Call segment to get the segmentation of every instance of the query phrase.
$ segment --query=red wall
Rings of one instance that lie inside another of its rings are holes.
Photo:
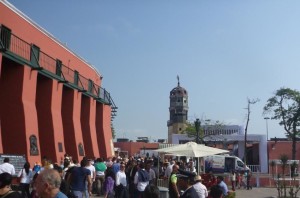
[[[29,67],[25,67],[3,57],[1,64],[1,80],[0,91],[1,95],[0,99],[1,119],[1,134],[3,153],[12,154],[20,154],[28,156],[30,155],[30,143],[29,138],[32,134],[39,140],[37,114],[35,102],[36,98],[37,71],[32,71]],[[33,162],[40,160],[40,156],[35,155],[30,157]],[[39,142],[36,147],[40,151]]]
[[[62,91],[63,85],[55,80],[45,77],[41,75],[38,75],[37,94],[36,104],[38,116],[38,122],[40,141],[41,143],[47,142],[47,144],[40,144],[41,150],[41,156],[45,156],[50,159],[63,159],[65,150],[64,141],[62,119],[61,113],[62,99]],[[62,151],[64,152],[59,152],[58,143],[62,144]]]
[[[268,141],[268,145],[269,157],[270,160],[275,159],[280,159],[280,155],[285,154],[288,156],[289,160],[293,159],[292,158],[292,142],[290,141],[277,141],[277,143],[274,142],[276,141]],[[300,144],[299,141],[296,145],[296,160],[300,160]]]
[[[98,103],[96,105],[96,132],[99,149],[100,156],[106,158],[110,157],[114,155],[113,144],[112,139],[112,135],[110,123],[111,117],[109,112],[111,112],[111,108],[112,107]]]
[[[95,71],[82,60],[69,51],[64,47],[56,42],[54,40],[38,29],[27,20],[25,20],[1,3],[0,4],[0,23],[11,29],[13,34],[17,35],[19,37],[24,40],[28,43],[32,43],[36,45],[45,53],[62,61],[63,64],[73,69],[73,70],[77,70],[80,74],[92,80],[100,86],[101,82],[100,76],[97,75]]]
[[[128,151],[128,155],[131,156],[135,155],[140,153],[140,150],[147,149],[158,149],[158,147],[159,143],[153,143],[135,142],[115,142],[113,146],[121,149],[121,151]]]
[[[99,155],[109,157],[114,154],[113,149],[111,129],[111,107],[98,102],[94,99],[83,95],[83,93],[75,89],[68,88],[62,83],[50,78],[43,76],[37,71],[26,65],[21,65],[8,58],[3,57],[0,53],[0,116],[1,114],[0,126],[1,140],[0,153],[13,154],[25,154],[31,163],[38,161],[45,155],[54,162],[59,162],[65,153],[71,155],[74,159],[81,160],[84,156],[79,154],[79,145],[82,145],[85,154],[89,157],[99,157]],[[34,44],[39,47],[41,51],[45,53],[52,58],[61,60],[64,65],[79,72],[79,74],[101,86],[101,78],[95,70],[87,63],[39,28],[28,20],[5,5],[4,1],[0,1],[0,23],[10,29],[13,34],[30,44]],[[30,154],[30,144],[29,137],[34,134],[37,138],[39,154],[34,156]],[[62,151],[58,151],[58,142],[63,144]]]

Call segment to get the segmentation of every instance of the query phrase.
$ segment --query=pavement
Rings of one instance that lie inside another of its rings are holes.
[[[250,197],[257,198],[274,198],[278,196],[277,189],[275,188],[252,188],[252,190],[241,189],[237,189],[236,192],[236,198],[246,198]]]
[[[252,190],[241,189],[237,189],[236,192],[236,198],[276,198],[278,196],[276,188],[252,188]],[[93,195],[92,197],[97,198],[102,198],[105,196],[97,196]]]

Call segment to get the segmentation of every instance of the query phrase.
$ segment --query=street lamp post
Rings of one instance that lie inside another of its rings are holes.
[[[196,143],[199,144],[199,132],[201,123],[199,119],[197,118],[195,122],[193,123],[195,123],[196,133]],[[197,158],[196,169],[197,170],[199,174],[200,173],[200,169],[198,168],[200,168],[199,157]]]
[[[200,125],[201,123],[199,119],[197,118],[195,122],[196,134],[196,143],[199,144],[199,133]]]
[[[271,118],[268,117],[263,118],[266,120],[266,126],[267,138],[267,142],[268,140],[268,120]]]

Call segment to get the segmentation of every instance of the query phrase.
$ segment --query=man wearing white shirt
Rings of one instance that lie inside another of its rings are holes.
[[[169,178],[171,175],[173,168],[173,164],[174,166],[175,162],[173,159],[170,164],[171,165],[168,165],[165,171],[165,178],[169,179]]]
[[[125,171],[125,165],[122,161],[120,164],[120,169],[117,173],[116,175],[116,179],[115,184],[116,182],[116,197],[119,198],[127,198],[128,196],[127,187],[126,189],[127,183]]]
[[[0,165],[0,174],[5,172],[11,174],[12,176],[15,175],[15,169],[13,165],[9,163],[9,158],[4,158],[4,162],[3,160],[4,163]]]
[[[202,179],[200,175],[195,176],[195,180],[194,178],[195,184],[193,186],[195,189],[198,195],[198,198],[204,198],[208,197],[208,192],[206,186],[201,183]]]
[[[155,184],[156,186],[156,176],[154,171],[151,167],[152,164],[151,163],[147,163],[146,168],[147,173],[148,171],[149,177],[149,183],[151,184]]]
[[[92,185],[95,181],[96,173],[95,168],[92,164],[92,160],[90,159],[86,160],[88,161],[87,166],[85,166],[85,168],[90,170],[91,172],[91,179]],[[88,183],[86,180],[86,190],[85,194],[86,198],[90,197],[89,196],[88,187],[87,189],[88,185]]]

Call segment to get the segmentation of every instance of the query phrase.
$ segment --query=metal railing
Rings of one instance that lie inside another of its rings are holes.
[[[8,50],[13,53],[27,60],[30,60],[31,45],[25,41],[14,35],[7,29],[6,28],[2,28],[2,26],[0,26],[0,38],[1,44],[0,46],[2,50]]]
[[[75,74],[74,70],[70,69],[72,68],[67,67],[64,65],[62,65],[61,70],[63,79],[73,84],[74,84]]]
[[[66,83],[72,84],[72,86],[77,88],[77,89],[86,93],[101,101],[103,103],[110,105],[112,108],[112,117],[114,117],[117,108],[112,98],[109,93],[103,88],[93,83],[93,81],[81,75],[76,71],[70,68],[63,64],[58,64],[59,60],[52,57],[42,51],[39,51],[39,56],[34,58],[37,58],[38,65],[41,71],[45,70],[45,71],[49,72],[58,79],[62,79]],[[12,33],[10,30],[2,25],[0,25],[0,50],[4,53],[8,52],[16,57],[21,59],[27,63],[33,68],[37,69],[36,65],[34,65],[31,59],[33,48],[33,44],[28,43]]]
[[[251,171],[251,172],[256,173],[260,172],[261,168],[261,165],[247,165]]]
[[[89,79],[88,79],[81,75],[78,75],[78,87],[79,87],[84,90],[86,91],[90,91],[89,88]],[[92,94],[91,91],[90,93]]]
[[[165,179],[157,179],[157,186],[160,187],[164,187],[168,188],[169,186],[168,179],[164,180]]]
[[[43,52],[40,52],[39,61],[39,63],[40,67],[41,67],[46,70],[54,74],[56,74],[56,60],[53,58],[49,56]]]

